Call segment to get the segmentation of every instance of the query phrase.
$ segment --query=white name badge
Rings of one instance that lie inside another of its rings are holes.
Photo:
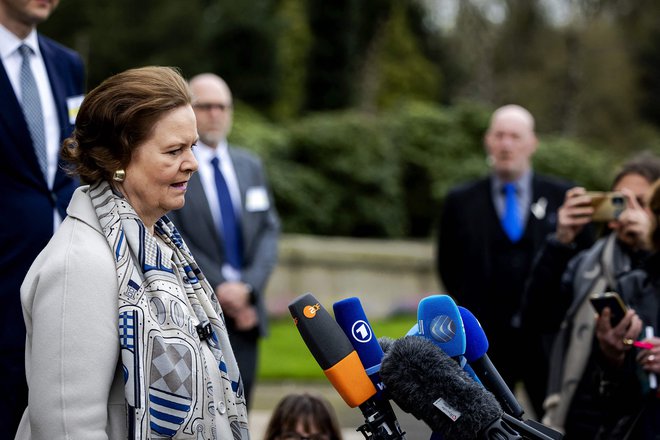
[[[69,120],[70,124],[74,125],[79,110],[85,95],[76,95],[78,96],[67,97],[67,108]]]
[[[251,187],[247,189],[246,196],[246,210],[250,212],[264,211],[268,209],[270,205],[268,196],[267,192],[265,188],[260,186],[261,187]]]

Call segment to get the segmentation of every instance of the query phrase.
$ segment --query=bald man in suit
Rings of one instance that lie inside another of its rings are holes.
[[[547,235],[556,230],[557,211],[563,202],[565,193],[572,186],[569,182],[533,173],[531,160],[538,143],[534,128],[534,119],[530,112],[518,105],[505,105],[493,113],[484,141],[492,171],[490,176],[460,185],[449,192],[445,200],[441,216],[437,247],[437,269],[444,286],[459,304],[470,309],[481,322],[490,342],[489,356],[509,386],[513,390],[517,382],[522,381],[537,415],[541,416],[548,372],[548,361],[542,336],[521,331],[519,310],[526,280],[535,254],[544,242]],[[580,244],[585,247],[588,241],[580,239]]]
[[[32,1],[0,0],[0,101],[2,108],[0,115],[0,180],[3,198],[2,214],[0,220],[0,360],[0,438],[12,438],[27,402],[27,388],[24,365],[25,330],[20,302],[20,286],[32,262],[47,243],[62,219],[77,182],[66,176],[60,165],[59,150],[62,140],[72,132],[74,116],[82,98],[84,82],[84,68],[81,58],[73,51],[37,33],[36,26],[48,18],[60,1]]]
[[[276,262],[280,224],[261,161],[256,155],[227,143],[227,136],[231,128],[233,107],[231,91],[223,79],[214,74],[204,73],[191,79],[190,84],[200,139],[194,151],[200,167],[189,182],[184,208],[169,214],[190,248],[204,274],[214,288],[224,312],[231,342],[242,377],[246,398],[249,405],[256,374],[258,338],[267,334],[267,315],[263,293]]]

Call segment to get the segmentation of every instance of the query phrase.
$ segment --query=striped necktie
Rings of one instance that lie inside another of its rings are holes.
[[[46,147],[45,130],[41,102],[38,88],[30,64],[30,58],[34,52],[29,46],[22,44],[18,49],[22,57],[22,62],[20,70],[21,103],[23,111],[31,136],[34,149],[41,169],[43,174],[47,178],[48,161]]]

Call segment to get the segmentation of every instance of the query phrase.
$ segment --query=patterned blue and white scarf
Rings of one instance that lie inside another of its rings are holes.
[[[151,235],[128,201],[116,193],[106,181],[90,186],[89,192],[103,231],[115,257],[119,288],[118,297],[119,333],[127,410],[128,438],[141,440],[168,438],[180,439],[249,440],[247,413],[239,372],[228,337],[222,312],[214,292],[197,265],[174,225],[164,215],[155,225],[154,234],[173,251],[171,262],[164,256],[155,237]],[[209,325],[212,332],[205,342],[199,339],[196,322]],[[215,390],[209,372],[219,368],[222,382],[222,390]],[[202,352],[202,344],[208,344],[216,362],[210,366]],[[215,399],[214,394],[224,398]]]

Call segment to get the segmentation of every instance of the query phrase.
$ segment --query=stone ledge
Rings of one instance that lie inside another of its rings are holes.
[[[370,317],[384,317],[394,313],[414,311],[419,300],[430,293],[437,293],[438,289],[433,260],[433,244],[429,241],[383,240],[340,237],[326,237],[284,234],[280,241],[279,263],[272,276],[266,294],[266,300],[269,312],[273,316],[288,315],[287,307],[289,302],[303,293],[310,292],[329,310],[334,302],[350,296],[357,296]]]

